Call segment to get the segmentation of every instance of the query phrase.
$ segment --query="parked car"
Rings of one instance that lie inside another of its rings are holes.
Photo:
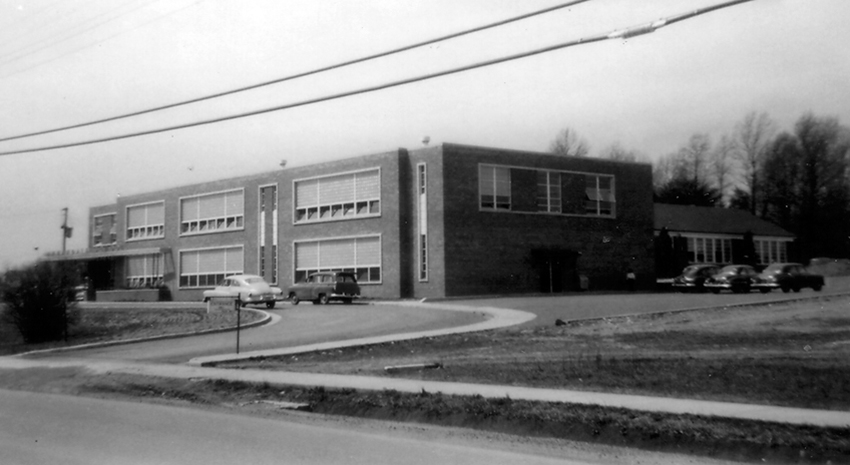
[[[704,284],[707,279],[715,274],[719,271],[720,267],[715,264],[696,264],[684,268],[682,274],[673,279],[672,287],[682,292],[692,291],[695,292],[700,292],[704,291]]]
[[[333,300],[338,300],[348,304],[360,295],[360,289],[354,273],[348,272],[330,271],[332,272],[319,272],[311,274],[303,281],[295,284],[288,289],[287,296],[292,304],[297,305],[301,300],[311,301],[315,304],[326,304]]]
[[[203,292],[204,302],[208,301],[211,297],[233,297],[238,296],[244,306],[248,304],[265,304],[268,309],[274,308],[277,301],[282,299],[282,292],[280,288],[270,286],[262,277],[255,275],[250,275],[242,274],[229,276],[222,280],[213,290],[207,290]]]
[[[811,273],[801,264],[797,263],[775,263],[768,266],[759,276],[758,283],[754,286],[759,288],[763,292],[769,292],[773,289],[780,289],[786,293],[792,290],[797,293],[803,288],[811,288],[816,291],[820,291],[824,285],[824,276]]]
[[[758,276],[758,272],[751,266],[747,265],[729,265],[724,267],[716,274],[706,280],[704,286],[714,293],[719,293],[723,290],[729,290],[735,293],[748,293],[753,288]]]

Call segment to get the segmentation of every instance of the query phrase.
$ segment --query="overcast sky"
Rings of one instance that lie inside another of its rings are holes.
[[[694,133],[708,133],[716,140],[751,111],[766,112],[785,130],[806,111],[850,123],[849,0],[756,0],[665,27],[652,34],[573,47],[507,63],[377,92],[205,126],[73,148],[0,156],[0,268],[16,266],[61,248],[62,207],[69,207],[69,225],[75,228],[68,249],[86,247],[88,207],[112,203],[117,196],[278,169],[283,158],[292,166],[421,145],[422,136],[430,136],[432,145],[447,142],[545,152],[560,128],[571,127],[589,142],[593,155],[615,142],[653,158],[676,151]],[[567,0],[328,0],[0,0],[0,137],[89,121],[263,82],[557,5]],[[582,4],[509,25],[364,64],[193,105],[101,125],[1,143],[0,152],[107,137],[272,107],[439,71],[650,22],[725,0],[592,0]]]

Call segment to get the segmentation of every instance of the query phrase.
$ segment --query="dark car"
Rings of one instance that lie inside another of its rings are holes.
[[[694,292],[700,292],[704,291],[704,284],[707,279],[717,273],[720,269],[718,265],[714,264],[696,264],[684,268],[682,274],[674,278],[672,286],[681,292],[693,291]]]
[[[768,266],[758,277],[758,282],[753,286],[758,288],[763,292],[769,292],[773,289],[780,289],[786,293],[792,290],[797,293],[803,288],[811,288],[816,291],[820,291],[824,285],[824,277],[820,275],[811,273],[801,264],[797,263],[775,263]]]
[[[719,293],[723,290],[729,290],[734,293],[748,293],[753,288],[758,276],[758,272],[751,266],[747,265],[729,265],[722,268],[718,273],[706,280],[704,286],[714,293]]]
[[[331,271],[310,274],[304,281],[297,283],[290,287],[287,294],[290,301],[294,306],[303,300],[308,300],[316,304],[326,304],[333,300],[339,300],[346,304],[351,303],[353,299],[359,297],[360,289],[354,273],[346,272]]]

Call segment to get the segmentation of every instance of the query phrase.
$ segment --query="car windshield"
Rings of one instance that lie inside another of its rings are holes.
[[[784,268],[784,265],[778,264],[774,264],[769,266],[762,272],[765,274],[778,274],[782,272]]]
[[[738,274],[738,271],[740,267],[736,266],[728,266],[723,268],[722,268],[718,274],[719,275],[725,276]]]

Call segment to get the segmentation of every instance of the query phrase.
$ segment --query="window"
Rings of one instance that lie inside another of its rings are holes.
[[[509,168],[484,165],[480,165],[479,170],[479,182],[480,206],[482,209],[503,210],[511,210],[511,174]]]
[[[687,242],[688,258],[691,263],[714,263],[723,264],[732,262],[732,240],[728,238],[694,237],[687,237]]]
[[[244,228],[244,191],[239,189],[231,191],[207,194],[184,198],[180,199],[181,229],[181,235],[196,234],[225,231],[240,230]]]
[[[133,256],[127,257],[126,262],[125,284],[129,288],[145,288],[162,286],[163,283],[162,254],[150,254],[152,255]]]
[[[613,180],[613,176],[590,175],[586,175],[585,204],[585,208],[586,214],[600,216],[613,216],[615,202]]]
[[[380,215],[380,172],[378,168],[366,171],[335,175],[295,181],[295,213],[294,222],[298,223],[360,218]]]
[[[342,271],[356,273],[358,283],[381,283],[381,238],[377,236],[297,242],[294,244],[295,250],[295,269],[294,282],[304,281],[310,274],[321,271]]]
[[[127,206],[127,223],[126,240],[129,241],[164,238],[164,201],[139,205]]]
[[[243,273],[243,246],[234,246],[222,248],[180,251],[180,288],[212,287],[222,281],[226,276]]]
[[[419,281],[423,282],[428,280],[428,226],[427,221],[428,217],[427,200],[427,172],[425,163],[421,163],[417,165],[418,189],[419,193],[418,200],[418,204],[419,258]]]
[[[562,209],[561,182],[561,176],[559,172],[545,171],[537,171],[538,187],[538,192],[537,199],[538,211],[542,212],[561,213]]]
[[[94,222],[92,230],[92,246],[96,247],[115,244],[117,241],[116,218],[117,214],[113,213],[94,216]]]
[[[755,250],[758,255],[760,264],[765,264],[787,262],[787,241],[771,240],[754,240]]]

